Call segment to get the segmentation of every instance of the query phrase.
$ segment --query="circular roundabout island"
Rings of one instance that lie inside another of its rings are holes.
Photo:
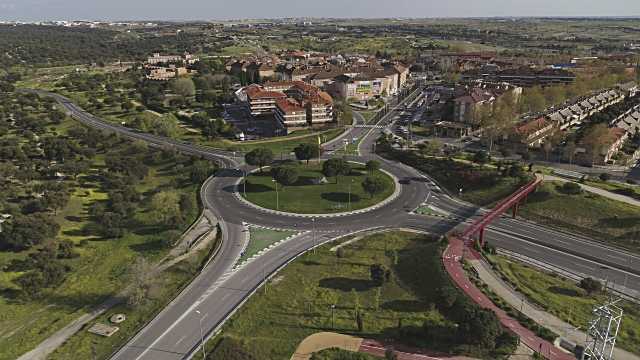
[[[396,188],[396,182],[389,174],[379,169],[379,165],[376,161],[365,164],[349,162],[342,159],[335,158],[324,161],[307,163],[294,161],[281,162],[268,167],[256,170],[246,175],[246,184],[242,179],[238,185],[238,193],[246,200],[254,205],[263,208],[287,213],[302,214],[328,214],[345,213],[369,208],[381,203],[393,195]]]

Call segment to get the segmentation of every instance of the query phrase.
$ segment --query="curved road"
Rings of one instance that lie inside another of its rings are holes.
[[[223,323],[263,282],[264,278],[275,272],[296,257],[314,247],[350,233],[377,228],[410,228],[441,234],[469,222],[484,211],[449,196],[428,177],[405,165],[380,158],[370,152],[382,129],[377,127],[353,128],[347,136],[361,138],[360,155],[351,159],[363,162],[373,158],[380,160],[383,168],[404,181],[399,196],[384,207],[366,213],[347,216],[314,219],[277,215],[245,205],[234,196],[235,185],[244,170],[230,152],[195,145],[139,132],[106,122],[90,114],[60,95],[37,91],[57,99],[75,119],[89,126],[118,133],[127,137],[144,141],[152,146],[173,148],[184,153],[200,156],[219,162],[224,169],[206,183],[201,194],[203,202],[218,218],[223,231],[223,246],[214,260],[175,300],[111,358],[120,360],[159,359],[188,359],[198,351],[202,330],[205,337],[212,335]],[[582,237],[553,230],[521,220],[510,219],[505,217],[495,222],[487,231],[486,238],[496,246],[533,258],[576,273],[612,281],[619,285],[626,283],[629,294],[640,294],[640,257],[601,244]],[[271,250],[239,269],[232,270],[246,237],[243,223],[299,230],[301,235]],[[451,215],[445,218],[419,216],[411,213],[429,197],[429,204]],[[395,111],[391,111],[378,125],[387,126],[393,121]],[[343,146],[337,141],[324,148],[329,152]]]

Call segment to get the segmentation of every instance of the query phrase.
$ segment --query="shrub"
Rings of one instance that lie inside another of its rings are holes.
[[[589,277],[581,280],[579,286],[590,294],[596,293],[602,291],[602,285],[599,281]]]
[[[566,194],[571,195],[577,195],[582,193],[582,188],[578,184],[571,182],[566,182],[560,187],[560,191]]]

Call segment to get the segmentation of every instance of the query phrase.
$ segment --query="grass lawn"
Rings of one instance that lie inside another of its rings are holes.
[[[370,123],[377,112],[372,110],[369,110],[365,111],[361,111],[359,112],[363,117],[365,119],[365,123],[368,124]]]
[[[361,183],[368,174],[363,165],[353,164],[353,169],[351,174],[347,176],[340,176],[337,185],[334,178],[327,179],[327,184],[313,184],[312,180],[324,177],[321,172],[322,166],[315,163],[295,165],[299,173],[299,180],[295,185],[283,187],[278,184],[278,190],[276,194],[276,183],[273,181],[268,168],[262,173],[256,172],[248,176],[246,190],[246,199],[262,207],[276,209],[276,198],[279,197],[279,211],[314,214],[342,212],[349,211],[349,183],[351,190],[351,210],[366,208],[380,202],[393,194],[395,186],[391,177],[379,171],[373,174],[384,180],[386,186],[384,191],[372,197],[364,191]]]
[[[595,187],[612,192],[613,193],[628,196],[637,200],[640,200],[640,186],[635,185],[629,185],[616,182],[612,182],[592,180],[589,180],[584,183],[587,185]]]
[[[640,252],[640,208],[628,204],[605,198],[595,194],[584,192],[578,195],[568,195],[558,191],[558,183],[546,183],[535,193],[530,196],[526,204],[519,209],[521,216],[543,224],[554,226],[586,235],[636,252]]]
[[[377,339],[407,340],[400,329],[421,327],[426,323],[435,330],[433,339],[421,339],[426,347],[448,353],[460,353],[470,349],[459,344],[455,332],[455,326],[434,305],[439,287],[451,283],[440,262],[441,245],[422,235],[399,231],[371,235],[343,247],[344,255],[341,259],[329,250],[336,244],[328,244],[319,248],[316,254],[308,253],[290,264],[271,280],[267,292],[257,291],[223,328],[221,334],[209,343],[210,348],[216,347],[222,340],[231,338],[242,344],[242,348],[252,353],[256,359],[289,359],[300,342],[309,335],[323,331],[332,331]],[[373,264],[382,264],[393,270],[391,279],[378,288],[370,280],[369,268]],[[364,313],[363,333],[358,332],[354,316],[356,306]],[[220,358],[215,349],[210,356],[213,360]],[[335,306],[332,326],[331,304]]]
[[[245,251],[243,256],[239,259],[239,263],[241,263],[245,260],[258,253],[262,250],[277,242],[295,234],[295,231],[284,231],[274,230],[251,226],[249,227],[250,235],[249,243]]]
[[[577,327],[584,329],[592,318],[592,311],[595,306],[606,302],[606,295],[589,296],[573,282],[556,275],[544,272],[500,256],[492,256],[491,258],[504,278],[521,293],[525,295],[531,300],[559,318]],[[640,355],[640,307],[636,304],[621,302],[624,310],[624,316],[618,339],[617,346]]]
[[[377,146],[377,151],[381,152],[383,156],[399,161],[415,168],[429,175],[437,182],[455,196],[459,196],[464,200],[480,206],[490,206],[510,195],[522,186],[530,181],[532,175],[523,172],[522,176],[514,177],[500,175],[495,168],[488,165],[482,166],[473,164],[466,161],[421,155],[413,151],[402,151],[390,149],[381,149],[381,146]],[[462,188],[462,192],[458,191]]]
[[[192,278],[199,273],[199,269],[208,258],[211,250],[216,246],[214,242],[208,249],[201,250],[198,254],[171,267],[160,275],[153,287],[152,297],[146,304],[132,308],[123,304],[114,307],[86,326],[47,358],[51,360],[82,359],[91,359],[94,351],[97,359],[106,359],[120,346],[124,344],[152,318],[166,306],[181,289],[185,287]],[[91,334],[85,331],[95,323],[109,324],[109,317],[120,313],[126,314],[127,320],[119,325],[120,330],[111,337],[107,338]]]

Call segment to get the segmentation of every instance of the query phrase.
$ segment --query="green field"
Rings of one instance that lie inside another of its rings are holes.
[[[380,171],[373,174],[383,179],[386,185],[385,190],[381,193],[371,196],[364,191],[362,183],[367,174],[363,165],[354,165],[351,174],[347,176],[340,176],[337,184],[334,178],[329,178],[325,184],[312,184],[313,179],[324,178],[321,171],[322,167],[315,163],[308,164],[301,164],[295,165],[299,172],[299,179],[295,185],[282,187],[278,184],[278,190],[276,194],[276,185],[267,169],[263,173],[255,172],[247,177],[246,196],[247,200],[260,206],[271,209],[276,209],[276,201],[279,197],[279,205],[278,210],[287,212],[315,214],[326,213],[333,213],[366,208],[380,202],[390,196],[394,191],[395,187],[393,179]],[[349,187],[351,191],[351,206],[349,209]]]
[[[66,342],[47,358],[51,360],[84,359],[92,359],[95,353],[95,359],[108,359],[113,352],[123,345],[143,327],[151,319],[158,313],[199,273],[201,268],[208,259],[216,243],[214,243],[206,249],[201,250],[194,256],[180,262],[166,270],[154,281],[153,286],[152,296],[144,306],[137,306],[134,312],[131,307],[124,304],[117,305],[90,323]],[[95,323],[109,324],[109,317],[115,314],[123,314],[127,315],[127,320],[119,325],[120,330],[111,337],[106,338],[88,333],[86,329]]]
[[[243,254],[239,260],[240,263],[258,253],[262,250],[277,242],[295,234],[295,231],[283,231],[260,228],[261,227],[249,226],[250,236],[249,243]]]
[[[54,239],[47,239],[46,243],[21,251],[0,251],[0,359],[14,359],[35,346],[56,331],[122,291],[129,283],[131,265],[139,258],[144,258],[150,265],[166,257],[169,251],[165,241],[169,231],[180,232],[188,227],[198,214],[197,197],[198,185],[191,182],[184,171],[191,159],[180,157],[170,159],[159,156],[153,161],[147,161],[149,172],[133,186],[140,199],[130,203],[135,209],[135,214],[127,223],[123,237],[111,238],[101,235],[100,226],[88,211],[96,203],[108,203],[110,189],[103,173],[106,169],[105,158],[114,152],[131,151],[133,143],[113,137],[107,148],[95,147],[96,153],[88,162],[88,169],[74,177],[69,176],[58,182],[68,187],[69,200],[64,207],[55,211],[47,210],[42,213],[51,215],[60,228],[56,236],[57,241],[71,241],[76,257],[56,260],[69,269],[61,284],[43,289],[38,297],[26,296],[15,281],[31,268],[20,268],[20,263],[51,243]],[[159,224],[148,205],[152,196],[159,191],[169,191],[192,199],[195,206],[188,212],[184,213],[183,223],[174,225]],[[31,198],[32,189],[39,181],[13,182],[0,201],[0,210],[19,208],[22,200]],[[157,277],[162,284],[162,299],[166,299],[193,274],[181,271],[179,266]],[[68,136],[73,128],[76,132],[79,126],[71,119],[65,119],[59,124],[47,124],[40,136]],[[130,309],[120,309],[131,317],[133,326],[147,320],[147,307],[139,307],[135,312]],[[142,144],[135,144],[136,155],[143,156],[146,149]],[[10,135],[26,144],[20,132],[11,129]],[[126,324],[119,336],[132,335]],[[95,139],[98,143],[111,140],[96,135]]]
[[[438,289],[451,283],[443,269],[440,258],[442,245],[427,236],[408,232],[389,232],[367,236],[342,248],[340,257],[330,250],[335,244],[321,246],[315,254],[309,253],[294,261],[272,279],[266,291],[259,290],[247,302],[223,327],[221,335],[211,341],[209,348],[217,348],[210,355],[209,359],[219,359],[222,345],[230,339],[239,344],[235,351],[245,351],[251,353],[255,359],[289,359],[299,343],[309,335],[323,331],[333,331],[362,337],[378,339],[391,339],[411,345],[420,346],[450,354],[473,353],[478,350],[472,346],[460,344],[460,338],[455,336],[455,324],[441,313],[437,306]],[[370,280],[369,267],[373,264],[382,264],[392,270],[391,279],[379,288]],[[359,333],[354,316],[357,307],[364,314],[363,331]],[[433,330],[428,337],[416,335],[423,326]],[[336,305],[332,318],[331,304]],[[499,358],[494,355],[485,358]]]
[[[573,282],[556,275],[544,272],[500,256],[492,256],[491,259],[505,280],[519,292],[527,296],[530,300],[550,313],[571,324],[584,330],[592,318],[592,311],[595,306],[605,303],[607,299],[607,295],[597,295],[589,296]],[[624,317],[617,343],[620,347],[640,355],[640,307],[636,304],[621,302],[624,312]]]
[[[531,180],[532,175],[523,171],[520,164],[513,165],[521,168],[521,172],[516,176],[510,176],[505,173],[499,173],[494,166],[473,164],[468,161],[464,161],[451,158],[445,158],[422,155],[414,151],[402,151],[391,149],[385,144],[379,144],[375,149],[384,156],[415,168],[430,176],[450,193],[464,200],[480,206],[491,206],[511,194]]]
[[[640,252],[640,208],[624,203],[602,197],[598,195],[586,192],[576,195],[568,195],[558,190],[559,183],[546,183],[535,193],[530,196],[526,204],[521,207],[520,215],[539,223],[554,226],[574,232],[578,232],[613,245],[631,250],[636,252]]]

